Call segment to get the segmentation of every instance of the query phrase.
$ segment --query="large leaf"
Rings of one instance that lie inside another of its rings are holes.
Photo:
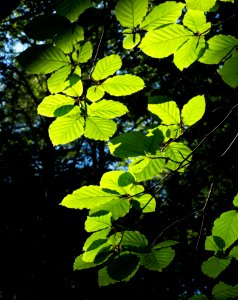
[[[72,74],[69,78],[68,83],[69,81],[69,86],[62,92],[69,96],[76,97],[78,97],[77,98],[81,96],[83,92],[83,86],[82,82],[80,78],[77,74]]]
[[[101,269],[98,272],[98,283],[99,287],[101,287],[106,286],[111,284],[115,284],[117,281],[112,279],[108,274],[107,269],[107,267],[105,267]]]
[[[237,227],[238,221],[238,213],[235,209],[230,211],[224,212],[219,218],[215,220],[214,225],[212,231],[212,235],[214,236],[218,236],[223,239],[226,245],[227,246],[223,249],[225,250],[233,244],[238,238],[238,225]]]
[[[52,123],[49,128],[49,135],[52,142],[54,146],[61,144],[65,144],[75,140],[81,136],[83,136],[82,135],[84,131],[84,123],[85,123],[84,119],[80,114],[79,107],[75,106],[73,110],[71,110],[71,112],[65,116],[58,118],[54,121]]]
[[[61,50],[54,46],[44,45],[38,45],[31,47],[21,53],[17,58],[22,67],[29,72],[35,74],[47,74],[59,69],[70,64],[70,60]]]
[[[107,119],[95,116],[91,116],[86,119],[86,124],[85,131],[84,133],[85,137],[92,139],[99,140],[107,141],[115,132],[117,128],[117,126],[115,122],[109,119]]]
[[[216,35],[210,39],[208,41],[208,48],[205,52],[203,56],[198,60],[201,62],[207,64],[217,64],[219,63],[228,56],[232,54],[235,49],[238,45],[238,39],[230,35],[225,35],[219,34],[221,35]]]
[[[150,111],[156,115],[162,120],[163,124],[170,125],[179,125],[180,123],[180,112],[175,101],[165,101],[167,102],[163,102],[154,104],[148,104],[148,110]]]
[[[118,75],[111,78],[106,79],[103,83],[102,85],[106,92],[114,96],[123,96],[130,95],[143,89],[145,85],[143,80],[139,77],[135,75],[132,75],[127,74],[123,75]]]
[[[42,102],[38,105],[38,114],[49,117],[56,117],[57,115],[57,110],[59,111],[60,108],[65,107],[65,109],[67,109],[72,110],[74,107],[74,99],[70,97],[60,94],[54,94],[56,95],[51,95],[44,98]]]
[[[219,70],[219,74],[220,74],[224,82],[234,88],[238,86],[238,53],[236,52],[231,58],[226,61],[221,70]]]
[[[64,67],[63,67],[52,74],[48,80],[47,81],[48,88],[51,93],[57,93],[61,92],[70,84],[69,81],[66,81],[71,72],[71,67],[72,66],[68,65]]]
[[[162,269],[168,266],[172,261],[175,255],[175,251],[169,247],[165,247],[167,248],[156,249],[152,249],[149,253],[141,255],[141,262],[144,267],[150,270],[158,271],[162,271]]]
[[[84,38],[84,33],[83,28],[77,25],[73,24],[71,24],[73,25],[62,33],[56,36],[55,41],[54,41],[56,46],[62,50],[63,52],[67,54],[72,52],[74,50],[74,46],[80,41],[82,41]]]
[[[202,267],[201,265],[202,271],[203,273],[212,278],[215,278],[223,271],[228,267],[231,261],[231,258],[220,258],[213,256],[214,257],[210,257],[207,261],[203,262]]]
[[[177,20],[180,16],[185,5],[182,3],[177,3],[174,1],[167,1],[154,7],[151,12],[147,15],[142,23],[141,22],[140,28],[142,28],[149,31],[150,30],[154,30],[162,26],[167,25],[171,23],[176,23]]]
[[[119,117],[123,115],[128,112],[128,111],[127,107],[123,104],[119,102],[111,100],[101,100],[101,101],[91,104],[88,109],[89,115],[94,116],[96,116],[104,118],[114,118]]]
[[[108,239],[106,238],[110,231],[110,228],[105,228],[107,229],[101,230],[90,235],[85,242],[83,248],[84,251],[95,249],[96,246],[97,248],[97,245],[95,245],[95,242],[99,241],[97,240],[104,241]]]
[[[124,231],[121,240],[121,245],[128,246],[132,246],[136,248],[140,248],[142,247],[144,248],[148,246],[148,241],[146,237],[138,231]]]
[[[157,58],[163,58],[168,56],[172,54],[185,42],[193,35],[190,31],[183,26],[178,24],[172,24],[153,31],[149,31],[142,40],[140,47],[143,52],[149,56]]]
[[[106,212],[108,213],[96,216],[88,216],[85,223],[85,229],[87,232],[91,232],[101,230],[106,228],[110,228],[111,226],[111,216],[112,216],[110,212]]]
[[[110,277],[115,280],[120,281],[127,281],[133,277],[135,275],[139,268],[140,264],[140,260],[138,256],[134,254],[130,253],[123,253],[112,261],[107,267],[107,272]]]
[[[181,114],[182,120],[184,125],[186,126],[190,126],[194,124],[200,120],[204,114],[205,112],[206,103],[205,102],[205,97],[202,95],[198,95],[189,100],[188,103],[183,106]]]
[[[122,26],[130,28],[134,28],[138,25],[140,24],[147,12],[148,0],[119,0],[116,5],[115,10],[116,17]]]
[[[56,0],[56,8],[58,13],[66,17],[71,21],[75,21],[78,19],[79,15],[83,13],[87,8],[91,7],[91,1],[89,0]]]
[[[145,135],[141,132],[130,132],[122,134],[121,135],[110,140],[110,141],[108,145],[110,152],[114,155],[123,158],[132,157],[136,157],[142,155],[144,155],[144,147]]]
[[[206,22],[206,17],[204,13],[204,12],[196,10],[191,10],[189,9],[186,13],[183,20],[183,25],[187,27],[195,33],[199,33],[200,34],[202,33],[201,29],[202,29]]]
[[[226,284],[223,282],[219,282],[219,283],[215,285],[212,291],[212,294],[216,300],[222,300],[237,299],[238,291],[238,284],[237,284],[233,286]]]
[[[57,14],[48,15],[44,14],[46,15],[40,15],[36,17],[27,24],[25,28],[25,32],[30,38],[38,40],[47,40],[45,39],[51,38],[58,33],[68,28],[70,24],[70,21],[66,18]]]
[[[116,71],[120,69],[122,65],[122,62],[120,56],[117,54],[112,54],[112,55],[105,57],[101,59],[97,62],[93,72],[92,75],[93,79],[97,81],[103,80],[111,75],[113,75]]]
[[[199,10],[204,11],[204,12],[208,11],[215,5],[216,1],[217,0],[186,0],[186,6],[188,9]]]
[[[86,208],[88,209],[92,209],[105,203],[117,197],[116,195],[104,192],[99,186],[96,186],[92,185],[90,186],[85,186],[81,188],[76,190],[71,194],[67,195],[62,201],[60,204],[63,206],[70,208],[78,209],[82,209]]]

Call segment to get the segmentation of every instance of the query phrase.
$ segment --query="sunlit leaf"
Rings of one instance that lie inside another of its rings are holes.
[[[107,286],[111,284],[115,284],[117,281],[112,279],[108,274],[107,271],[107,267],[105,267],[101,269],[98,272],[98,283],[99,287]]]
[[[72,57],[75,62],[81,63],[85,63],[92,57],[93,51],[92,45],[90,41],[88,41],[82,45],[76,45],[76,50],[72,53]]]
[[[186,6],[188,9],[199,10],[204,11],[204,12],[208,11],[215,5],[216,1],[217,0],[186,0]]]
[[[113,194],[107,193],[102,190],[99,186],[89,185],[91,186],[84,186],[79,189],[75,190],[72,194],[69,194],[65,197],[64,198],[60,204],[63,206],[70,208],[78,209],[82,209],[86,208],[88,209],[92,209],[105,203],[117,197]]]
[[[151,248],[151,252],[141,255],[141,262],[144,267],[150,270],[158,271],[162,271],[162,269],[168,266],[172,261],[175,255],[175,251],[169,247],[165,247],[167,248],[155,249]]]
[[[171,170],[176,170],[180,172],[183,172],[185,167],[186,167],[191,160],[191,156],[190,155],[191,151],[189,147],[184,144],[180,142],[171,142],[165,149],[165,155],[168,160],[166,164],[166,167]]]
[[[205,97],[202,95],[198,95],[189,100],[188,103],[183,106],[181,114],[182,120],[184,125],[189,126],[193,125],[201,119],[205,112],[206,103],[205,102]]]
[[[162,3],[157,6],[154,7],[151,12],[147,15],[142,23],[141,22],[140,28],[142,28],[149,31],[150,30],[154,30],[162,26],[167,25],[172,23],[176,23],[177,20],[180,16],[185,5],[182,3],[177,3],[174,1],[167,1],[163,3]]]
[[[118,75],[111,78],[106,79],[103,83],[102,85],[106,92],[114,96],[123,96],[130,95],[143,89],[145,85],[143,80],[138,76],[134,75],[127,74],[125,75]]]
[[[119,102],[111,100],[101,100],[101,101],[91,104],[88,109],[89,111],[89,115],[94,116],[96,116],[104,118],[114,118],[119,117],[123,115],[128,112],[128,111],[127,107],[123,104]]]
[[[175,101],[165,101],[167,102],[163,102],[154,104],[148,104],[148,110],[150,111],[156,115],[161,119],[164,124],[169,125],[179,125],[180,123],[180,112]]]
[[[115,8],[116,17],[122,26],[130,28],[134,28],[139,24],[140,24],[147,11],[148,1],[149,0],[119,0]]]
[[[135,47],[140,41],[141,40],[140,35],[141,34],[136,33],[132,33],[134,32],[130,29],[127,29],[123,31],[123,33],[125,37],[123,41],[123,48],[126,49],[131,49]]]
[[[111,75],[113,75],[116,71],[120,69],[122,65],[122,62],[120,56],[116,54],[111,54],[113,55],[107,56],[101,59],[96,63],[92,76],[94,80],[99,81],[108,77]]]
[[[97,266],[95,265],[98,265],[93,262],[85,262],[83,259],[83,254],[77,257],[76,258],[73,265],[73,269],[76,270],[81,270],[91,268]]]
[[[115,122],[109,119],[107,119],[95,116],[91,116],[86,119],[86,125],[84,135],[88,138],[98,140],[102,140],[107,141],[115,132],[117,128],[117,126]]]
[[[101,99],[104,96],[105,92],[103,87],[99,85],[94,85],[96,86],[92,86],[88,88],[86,96],[90,101],[94,102]]]
[[[183,19],[183,25],[187,27],[195,33],[200,33],[201,35],[201,29],[206,22],[206,17],[203,11],[188,9]]]
[[[80,14],[82,14],[87,8],[91,7],[91,1],[89,0],[56,0],[56,9],[59,14],[64,16],[68,18],[71,21],[76,21]]]
[[[236,207],[238,207],[238,194],[234,197],[233,201],[233,205]]]
[[[70,74],[71,72],[71,67],[72,66],[68,65],[64,67],[63,67],[52,74],[48,80],[47,81],[48,88],[51,93],[57,93],[62,92],[68,85],[69,87],[69,82],[67,81],[66,80]]]
[[[110,227],[111,227],[111,216],[112,216],[110,212],[106,213],[108,214],[103,214],[99,216],[88,216],[85,223],[85,229],[87,232],[91,232],[96,231]]]
[[[156,207],[156,203],[155,199],[152,195],[148,194],[143,194],[141,195],[140,195],[133,197],[133,200],[135,200],[139,202],[141,208],[143,213],[147,213],[154,212]]]
[[[234,88],[238,86],[238,53],[236,52],[233,56],[226,61],[223,66],[219,71],[219,73],[221,76],[224,82],[228,84],[230,86]]]
[[[78,75],[74,74],[70,76],[68,82],[69,82],[69,86],[63,91],[63,93],[69,96],[76,97],[80,97],[82,95],[83,91],[83,85],[82,81]]]

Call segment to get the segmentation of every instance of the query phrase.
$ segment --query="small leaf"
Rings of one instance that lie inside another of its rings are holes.
[[[100,99],[104,96],[105,92],[103,87],[100,85],[95,85],[90,87],[89,87],[87,91],[86,98],[93,102],[94,102]]]
[[[234,197],[233,201],[233,205],[238,208],[238,194]]]
[[[94,244],[95,241],[100,240],[105,240],[110,231],[110,228],[106,228],[108,229],[101,230],[90,235],[85,242],[83,248],[84,251],[95,249]]]
[[[96,116],[104,118],[114,118],[119,117],[123,115],[128,112],[128,111],[127,107],[123,104],[119,102],[111,100],[101,100],[101,101],[91,104],[88,109],[89,109],[89,115],[94,116]]]
[[[111,284],[115,284],[117,281],[112,279],[108,274],[107,269],[107,267],[103,267],[105,268],[100,269],[98,273],[98,283],[99,287],[101,287],[106,286]]]
[[[89,0],[56,0],[56,9],[59,14],[64,16],[68,18],[71,21],[76,21],[81,14],[88,8],[91,7],[91,1]]]
[[[81,270],[91,268],[97,266],[95,265],[98,265],[93,262],[85,262],[83,259],[83,254],[77,257],[76,258],[73,265],[73,269],[76,270]]]
[[[237,261],[238,259],[238,246],[234,246],[236,247],[232,247],[234,248],[230,251],[229,256],[235,258]]]
[[[190,126],[194,124],[200,120],[204,114],[205,112],[206,103],[205,102],[205,97],[202,95],[198,95],[189,100],[187,104],[184,105],[181,114],[182,120],[184,125],[186,126]]]
[[[220,258],[213,256],[214,257],[210,257],[207,261],[203,262],[202,266],[201,267],[204,274],[212,278],[215,278],[223,271],[228,267],[231,261],[231,258]]]
[[[109,78],[105,81],[104,81],[102,85],[106,92],[114,96],[123,96],[130,95],[143,89],[145,85],[143,80],[139,77],[135,75],[126,74],[124,75],[118,75],[111,78]]]
[[[115,132],[117,128],[117,126],[115,122],[109,119],[107,119],[95,116],[91,116],[86,119],[86,124],[85,131],[84,133],[85,137],[92,139],[99,140],[107,141]]]
[[[178,242],[176,241],[170,240],[166,240],[164,241],[159,243],[153,246],[153,249],[158,249],[172,246],[178,244]]]
[[[116,71],[120,69],[122,65],[122,62],[120,56],[116,54],[112,54],[112,55],[104,57],[97,62],[93,72],[92,75],[93,79],[97,81],[103,80],[111,75],[113,75]]]
[[[115,10],[116,17],[122,26],[130,28],[134,28],[138,25],[140,24],[147,12],[148,0],[119,0],[116,5]]]
[[[206,17],[204,13],[204,12],[198,10],[188,9],[184,17],[183,21],[183,25],[187,27],[195,33],[200,33],[201,35],[201,29],[206,22]]]
[[[76,50],[72,53],[72,57],[75,62],[80,63],[86,63],[92,56],[93,52],[92,45],[90,41],[85,42],[82,46],[78,45],[75,46]]]
[[[226,83],[233,88],[237,87],[238,85],[238,53],[236,52],[232,57],[227,60],[226,61],[223,66],[219,71],[219,73],[221,76],[224,82]]]
[[[219,251],[223,251],[224,247],[225,249],[225,244],[224,240],[219,237],[215,236],[207,236],[205,242],[205,250],[218,252]]]
[[[91,217],[93,216],[88,216],[85,223],[85,229],[87,232],[91,232],[101,230],[106,228],[110,228],[111,226],[111,216],[112,216],[110,212],[107,212],[107,214],[99,215],[101,216],[97,216]]]
[[[141,34],[136,33],[132,33],[134,32],[130,29],[127,29],[123,31],[123,33],[125,37],[123,41],[123,48],[126,49],[131,49],[135,47],[140,41],[141,40],[140,35]]]
[[[135,200],[139,202],[141,208],[143,213],[147,213],[154,212],[156,208],[156,203],[155,199],[152,195],[148,194],[142,194],[144,195],[140,195],[133,197],[133,200]]]
[[[61,50],[54,46],[44,45],[37,45],[27,49],[20,54],[17,58],[22,67],[29,72],[33,74],[46,74],[50,73],[70,64],[70,60]]]
[[[78,107],[74,107],[67,115],[56,119],[57,120],[53,121],[49,128],[49,135],[52,142],[54,146],[61,144],[66,144],[75,140],[81,136],[83,136],[82,135],[84,131],[84,118],[80,116],[79,109]]]
[[[81,96],[83,92],[83,86],[82,81],[78,75],[74,74],[72,74],[69,78],[68,83],[69,81],[69,85],[63,92],[63,93],[69,96],[76,97],[78,97],[77,98]]]

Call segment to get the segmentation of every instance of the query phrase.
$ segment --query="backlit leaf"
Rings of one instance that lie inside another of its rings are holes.
[[[123,33],[125,37],[123,41],[123,48],[126,49],[131,49],[133,48],[139,43],[141,38],[140,39],[140,34],[136,33],[132,33],[132,30],[131,29],[127,29],[123,31]]]
[[[156,115],[162,120],[163,124],[170,125],[179,125],[180,123],[180,112],[175,101],[168,101],[159,103],[153,104],[148,104],[148,110],[155,114]]]
[[[91,232],[96,231],[110,227],[111,227],[111,214],[109,211],[109,213],[98,216],[88,216],[85,223],[85,229],[87,232]]]
[[[70,74],[71,72],[71,67],[72,66],[68,65],[54,72],[47,81],[48,88],[51,93],[57,93],[62,92],[68,85],[69,87],[69,82],[67,81],[66,80]]]
[[[152,248],[151,252],[141,255],[141,262],[144,267],[150,270],[158,271],[162,271],[162,269],[168,266],[172,261],[175,255],[175,251],[169,247],[165,247],[167,248],[155,249]]]
[[[95,116],[91,116],[86,119],[86,125],[84,135],[88,138],[98,140],[102,140],[107,141],[115,132],[117,128],[117,126],[115,122],[109,119],[107,119]]]
[[[104,95],[105,93],[104,88],[100,85],[95,85],[90,87],[89,87],[87,91],[86,98],[93,102],[94,102],[101,99]]]
[[[236,52],[233,56],[226,61],[223,66],[219,71],[219,73],[221,76],[224,82],[228,84],[230,86],[234,88],[238,86],[238,53]]]
[[[184,125],[189,126],[193,125],[201,119],[205,112],[206,103],[205,102],[205,97],[202,95],[198,95],[189,100],[188,103],[183,106],[181,114],[182,120]]]
[[[186,0],[186,6],[188,9],[199,10],[204,11],[204,12],[208,11],[215,5],[216,1],[217,0]]]
[[[116,54],[111,54],[113,55],[107,56],[101,59],[96,63],[92,76],[94,80],[99,81],[108,77],[111,75],[113,75],[116,71],[120,69],[122,65],[122,62],[120,56]]]
[[[59,14],[64,16],[68,18],[71,21],[75,21],[78,19],[79,15],[83,13],[87,8],[91,7],[91,1],[89,0],[56,0],[56,9]]]
[[[89,115],[94,116],[102,117],[103,118],[114,118],[119,117],[123,115],[128,112],[128,111],[127,107],[123,104],[119,102],[111,100],[101,100],[101,101],[91,104],[88,109],[89,111]]]
[[[72,57],[75,62],[82,63],[86,63],[92,56],[93,51],[91,42],[89,41],[88,41],[82,45],[76,45],[76,50],[73,52]]]

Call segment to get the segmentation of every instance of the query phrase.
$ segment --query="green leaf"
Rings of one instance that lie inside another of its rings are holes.
[[[205,97],[202,95],[198,95],[189,100],[187,104],[184,105],[181,114],[182,120],[184,125],[186,126],[190,126],[194,124],[200,120],[204,114],[205,112],[206,103],[205,102]]]
[[[76,50],[72,53],[72,58],[75,62],[80,63],[85,63],[92,57],[93,51],[92,45],[90,41],[88,41],[82,45],[77,45],[75,46]]]
[[[108,144],[109,149],[112,154],[119,157],[124,158],[131,157],[135,157],[146,154],[144,152],[144,147],[145,135],[141,132],[130,132],[122,134],[121,135],[110,140]]]
[[[130,201],[129,200],[124,198],[120,198],[120,196],[119,194],[117,199],[115,194],[115,198],[113,200],[106,203],[97,208],[94,209],[90,211],[90,214],[93,214],[100,211],[100,210],[105,211],[107,211],[111,213],[114,220],[118,220],[117,219],[125,216],[129,211],[131,207]]]
[[[186,0],[186,6],[188,9],[199,10],[204,11],[204,12],[208,11],[215,5],[216,1],[217,0]]]
[[[203,33],[201,30],[206,23],[206,17],[203,11],[195,10],[188,9],[184,17],[183,21],[183,25],[187,27],[195,33]]]
[[[164,141],[164,136],[162,131],[157,128],[156,128],[152,130],[146,135],[145,142],[145,152],[148,154],[156,154],[156,153],[162,145]]]
[[[233,201],[233,205],[238,208],[238,194],[234,197]]]
[[[78,97],[77,98],[81,96],[83,92],[83,86],[82,81],[81,81],[79,76],[75,74],[72,74],[69,78],[68,83],[69,81],[69,85],[63,92],[63,93],[69,96],[76,97]]]
[[[55,14],[51,14],[53,15],[40,15],[36,17],[28,23],[25,27],[25,32],[30,38],[38,40],[45,40],[49,38],[51,38],[56,34],[68,28],[70,24],[69,20],[66,18],[62,16]]]
[[[107,271],[107,267],[105,267],[101,269],[98,272],[98,283],[99,287],[101,287],[106,286],[111,284],[115,284],[117,281],[112,279],[108,274]]]
[[[123,115],[128,112],[128,111],[127,107],[123,104],[119,102],[111,100],[101,100],[101,101],[94,103],[89,106],[88,111],[89,115],[94,116],[96,116],[104,118],[114,118],[119,117]]]
[[[104,192],[99,186],[89,185],[91,186],[84,186],[81,188],[76,190],[71,194],[70,194],[65,197],[64,198],[60,204],[63,206],[70,208],[79,209],[92,209],[118,197],[116,195]]]
[[[86,124],[85,131],[84,133],[85,137],[92,139],[99,140],[107,141],[115,132],[117,128],[117,126],[115,122],[109,119],[107,119],[95,116],[91,116],[86,119]]]
[[[171,139],[175,139],[179,137],[181,135],[182,131],[180,126],[176,125],[168,125],[162,124],[157,127],[159,131],[161,131],[164,137],[164,142],[166,142],[170,140]]]
[[[175,255],[175,251],[169,247],[165,247],[167,248],[155,249],[151,248],[151,252],[141,255],[141,262],[144,267],[150,270],[159,271],[161,271],[171,263]]]
[[[122,195],[129,193],[129,192],[132,188],[135,182],[135,177],[131,173],[118,170],[119,171],[110,171],[103,174],[100,181],[100,187],[103,188],[112,190],[117,192]]]
[[[73,265],[73,269],[76,270],[81,270],[91,268],[97,266],[95,265],[98,265],[93,262],[85,262],[83,259],[83,254],[79,255],[81,256],[76,257],[76,258]]]
[[[95,85],[93,86],[92,86],[88,88],[86,96],[87,98],[88,99],[93,102],[98,100],[102,98],[103,97],[105,93],[104,88],[100,85]]]
[[[223,239],[226,245],[227,246],[223,249],[225,250],[231,246],[238,238],[238,225],[237,227],[238,221],[238,212],[234,210],[224,212],[219,218],[215,220],[214,225],[212,231],[212,235],[214,236],[218,236]]]
[[[78,107],[74,107],[67,115],[56,119],[57,120],[53,121],[49,128],[49,135],[52,142],[54,146],[62,144],[65,144],[75,140],[81,136],[83,136],[82,135],[84,131],[84,118],[80,116],[80,112]]]
[[[225,247],[225,243],[223,239],[218,236],[208,236],[207,238],[206,236],[205,246],[205,250],[213,251],[217,252],[219,251],[223,251],[223,250]]]
[[[222,300],[237,299],[238,291],[238,284],[237,284],[233,286],[226,284],[223,282],[219,282],[219,283],[215,285],[212,291],[212,294],[216,300]]]
[[[201,56],[201,54],[205,48],[205,40],[203,36],[192,36],[175,52],[174,57],[174,63],[177,67],[178,69],[182,71],[183,69],[188,67],[194,62]]]
[[[176,241],[170,240],[166,240],[164,241],[159,243],[153,246],[153,249],[159,249],[168,247],[178,244],[178,242]]]
[[[72,52],[74,49],[74,47],[78,42],[83,40],[84,38],[84,33],[83,28],[77,25],[73,24],[72,24],[71,28],[70,28],[66,30],[62,33],[56,36],[54,43],[59,48],[65,53],[67,54]]]
[[[91,7],[91,1],[89,0],[56,0],[56,9],[58,13],[58,14],[62,15],[66,17],[71,21],[76,21],[81,14],[88,8]]]
[[[221,35],[216,35],[210,39],[208,41],[208,48],[205,52],[203,56],[198,60],[201,62],[207,64],[218,64],[224,59],[230,56],[235,50],[238,45],[238,39],[230,35],[225,35],[219,34]]]
[[[54,46],[44,45],[37,45],[29,48],[22,52],[17,58],[22,67],[29,72],[33,74],[47,74],[59,69],[70,64],[70,59],[59,49]]]
[[[93,262],[99,264],[103,263],[104,262],[109,259],[109,257],[113,254],[113,250],[111,246],[108,242],[105,242],[101,244],[100,243],[98,247],[90,251],[86,251],[83,255],[83,260],[87,262]]]
[[[51,95],[44,98],[42,102],[38,105],[38,114],[49,117],[53,117],[57,116],[57,110],[58,110],[62,107],[67,107],[67,109],[72,110],[74,107],[74,99],[70,97],[64,95],[58,94],[54,94],[56,95]]]
[[[225,83],[234,88],[238,86],[238,52],[236,52],[232,57],[227,60],[226,61],[221,69],[218,71],[222,78]]]
[[[68,65],[54,72],[47,81],[48,88],[51,93],[57,93],[61,92],[69,85],[69,81],[66,81],[71,72],[71,67],[72,66]]]
[[[161,119],[164,124],[169,125],[179,125],[180,123],[180,112],[175,101],[165,101],[167,102],[163,102],[154,104],[148,104],[148,110],[152,112],[152,113],[156,115]]]
[[[208,300],[207,296],[206,296],[202,294],[198,295],[196,295],[192,297],[191,297],[187,300]]]
[[[139,268],[140,264],[140,260],[138,256],[134,254],[130,253],[122,253],[122,254],[113,260],[107,267],[107,272],[110,277],[114,280],[119,281],[128,281],[135,275]]]
[[[147,213],[154,212],[156,208],[156,201],[154,197],[152,195],[148,194],[142,194],[144,195],[140,195],[133,197],[133,200],[135,200],[139,202],[141,208],[143,213]]]
[[[148,241],[146,237],[138,231],[124,231],[123,235],[121,239],[121,245],[131,246],[134,247],[139,248],[143,247],[144,248],[148,246]]]
[[[132,33],[134,32],[130,29],[127,29],[123,31],[123,33],[125,37],[123,41],[123,48],[126,49],[131,49],[135,47],[140,41],[141,40],[140,35],[141,34],[136,33]]]
[[[91,232],[101,230],[106,228],[110,228],[111,226],[111,218],[112,214],[109,212],[106,213],[108,214],[104,214],[97,216],[88,216],[85,223],[85,229],[87,232]]]
[[[145,85],[143,80],[139,77],[135,75],[126,74],[124,75],[118,75],[111,78],[106,79],[106,81],[104,81],[102,85],[106,92],[114,96],[123,96],[130,95],[139,91],[143,89]]]
[[[185,42],[194,35],[187,29],[184,26],[176,24],[172,24],[167,26],[166,26],[156,30],[150,31],[146,34],[141,43],[139,47],[143,52],[149,56],[156,58],[162,58],[167,57],[172,54],[175,53],[178,48]]]
[[[214,257],[210,257],[207,261],[203,262],[202,266],[201,267],[204,274],[212,278],[215,278],[223,271],[228,267],[231,261],[231,258],[220,258],[213,256]]]
[[[141,23],[143,19],[147,12],[148,0],[119,0],[115,8],[115,12],[117,20],[119,21],[122,26],[130,28],[134,28]]]
[[[234,248],[230,251],[229,256],[236,259],[237,261],[238,259],[238,246],[234,246],[236,247],[232,247]]]
[[[181,3],[177,3],[174,1],[167,1],[154,7],[151,12],[147,15],[142,23],[141,22],[140,28],[150,31],[150,30],[154,30],[162,26],[167,25],[171,23],[176,23],[176,22],[181,15],[183,9],[185,5]]]
[[[105,240],[110,231],[110,228],[106,228],[106,229],[101,230],[90,235],[85,242],[83,248],[84,251],[95,249],[95,241],[101,240]]]
[[[107,56],[99,60],[96,64],[94,70],[92,74],[92,78],[97,81],[103,80],[104,79],[112,75],[121,68],[122,64],[122,62],[120,56],[117,54],[113,54],[109,56]]]
[[[179,143],[175,142],[171,142],[164,150],[165,151],[165,155],[168,159],[168,162],[166,163],[166,167],[171,170],[176,170],[180,172],[183,172],[185,167],[186,167],[191,160],[191,156],[189,156],[191,152],[190,148],[184,144],[180,142]]]

